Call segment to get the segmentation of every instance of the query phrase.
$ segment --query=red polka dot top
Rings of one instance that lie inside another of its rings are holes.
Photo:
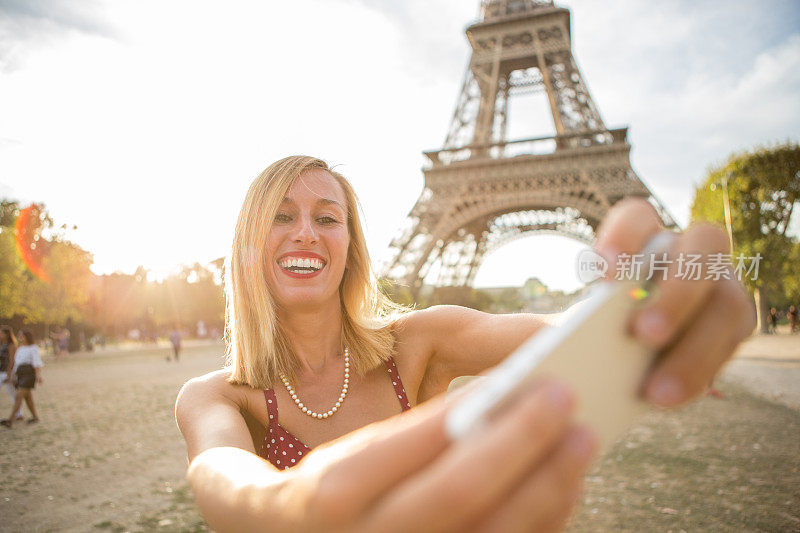
[[[278,422],[278,415],[277,400],[273,389],[266,389],[264,393],[269,419],[269,427],[258,455],[267,460],[279,469],[288,469],[297,464],[311,449],[284,428]],[[390,357],[385,363],[403,412],[411,408],[393,358]]]

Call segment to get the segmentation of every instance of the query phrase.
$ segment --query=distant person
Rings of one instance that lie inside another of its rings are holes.
[[[9,394],[13,403],[15,399],[16,393],[12,377],[12,369],[14,365],[15,354],[17,347],[17,341],[10,327],[3,325],[0,329],[0,381],[1,385]],[[20,407],[15,418],[18,420],[23,418]]]
[[[797,330],[798,324],[798,312],[797,308],[793,305],[791,305],[788,310],[787,315],[790,325],[790,332],[793,333]]]
[[[174,328],[169,336],[173,349],[174,362],[178,362],[181,348],[181,336],[178,328]]]
[[[38,347],[35,343],[33,333],[29,330],[23,330],[20,334],[22,344],[16,350],[13,370],[16,378],[16,393],[14,403],[8,419],[0,420],[0,424],[10,429],[13,424],[16,413],[20,411],[23,399],[30,410],[32,416],[26,423],[31,424],[39,422],[39,417],[34,402],[32,392],[36,383],[42,383],[41,369],[43,364]]]
[[[56,328],[55,332],[51,332],[50,336],[54,344],[54,351],[57,359],[66,356],[69,352],[69,331],[65,328]]]
[[[769,332],[773,334],[777,334],[777,324],[778,316],[776,308],[772,307],[769,314],[768,318],[769,322]]]

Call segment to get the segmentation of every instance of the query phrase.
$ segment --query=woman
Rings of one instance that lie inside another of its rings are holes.
[[[372,273],[359,218],[357,200],[349,182],[318,159],[295,155],[272,164],[250,186],[240,213],[225,276],[229,332],[229,367],[189,381],[177,397],[176,418],[186,440],[190,465],[188,477],[200,509],[212,528],[219,530],[417,529],[460,530],[470,527],[559,529],[578,498],[581,480],[596,447],[592,432],[572,421],[573,393],[558,383],[546,382],[532,388],[470,443],[449,444],[441,424],[446,407],[438,396],[456,376],[477,374],[496,364],[544,324],[543,317],[532,315],[490,315],[452,305],[405,313],[382,297]],[[656,348],[671,347],[644,385],[645,397],[661,405],[678,405],[698,393],[753,327],[751,305],[739,285],[729,281],[688,283],[677,278],[661,283],[660,298],[634,318],[633,329],[641,341]],[[614,208],[600,230],[598,248],[612,263],[617,254],[637,252],[660,228],[657,215],[645,201],[631,201]],[[728,244],[720,229],[700,226],[676,239],[674,252],[722,252]],[[425,402],[406,416],[391,417]],[[705,331],[722,331],[711,341]]]
[[[31,424],[36,423],[40,420],[35,406],[32,393],[36,383],[42,383],[41,369],[43,364],[38,347],[35,343],[32,332],[28,330],[23,330],[20,335],[23,342],[16,351],[13,369],[16,379],[16,393],[10,417],[0,421],[2,425],[10,429],[13,425],[15,413],[20,412],[23,399],[31,412],[32,416],[26,423]]]
[[[0,329],[0,384],[9,394],[13,403],[16,395],[16,391],[14,385],[12,377],[13,375],[11,371],[14,366],[14,359],[17,346],[17,342],[15,337],[11,328],[3,325]],[[23,416],[20,408],[16,414],[15,419],[20,420]]]

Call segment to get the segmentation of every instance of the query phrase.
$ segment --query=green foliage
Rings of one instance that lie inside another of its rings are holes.
[[[488,312],[493,310],[495,304],[495,300],[489,292],[481,289],[473,289],[470,294],[469,307],[478,310]]]
[[[27,315],[36,315],[35,311],[30,308],[30,301],[26,299],[24,290],[31,280],[26,268],[16,251],[13,231],[11,227],[3,225],[0,229],[0,316],[11,317],[16,314]]]
[[[499,313],[510,313],[523,311],[526,306],[526,302],[522,293],[523,289],[512,287],[508,287],[497,293],[496,291],[484,289],[473,289],[470,294],[469,307],[486,312]]]
[[[40,281],[36,284],[40,289],[39,300],[43,305],[43,321],[52,324],[63,324],[69,319],[79,322],[83,320],[92,274],[90,267],[93,261],[91,254],[71,242],[54,240],[49,243],[48,252],[43,262],[45,271],[49,274],[50,282],[46,284]]]
[[[796,237],[787,233],[800,193],[800,145],[792,142],[735,154],[724,164],[710,170],[706,179],[696,190],[691,212],[692,221],[708,221],[724,226],[723,180],[727,177],[727,186],[731,211],[731,222],[734,245],[733,255],[751,257],[759,253],[762,257],[757,280],[744,279],[751,289],[760,289],[785,298],[800,298],[800,287],[797,280],[800,275],[800,246]]]

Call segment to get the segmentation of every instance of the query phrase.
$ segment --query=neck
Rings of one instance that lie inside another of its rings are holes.
[[[279,318],[284,331],[300,363],[300,375],[309,372],[318,375],[324,372],[329,362],[337,360],[341,355],[342,345],[341,340],[342,317],[338,298],[332,304],[313,309],[294,310],[281,312]]]

